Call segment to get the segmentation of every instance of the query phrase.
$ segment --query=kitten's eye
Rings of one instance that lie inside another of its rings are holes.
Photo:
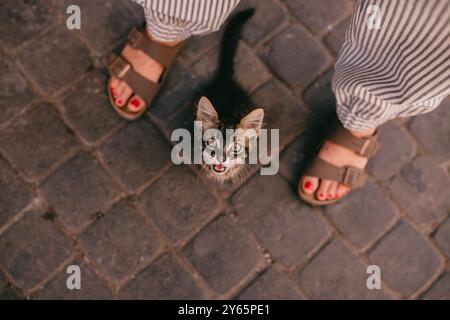
[[[215,138],[216,137],[212,137],[208,139],[207,142],[207,146],[211,148],[214,148],[216,146],[217,142]]]
[[[244,148],[241,144],[237,143],[235,143],[233,148],[233,152],[236,154],[237,154],[241,153],[244,149]]]

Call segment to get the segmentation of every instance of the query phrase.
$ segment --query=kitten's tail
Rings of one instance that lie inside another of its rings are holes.
[[[219,64],[217,76],[219,81],[226,81],[232,79],[234,72],[234,61],[239,43],[239,39],[242,32],[243,27],[246,22],[254,13],[255,9],[248,9],[234,15],[227,24],[224,34],[220,50]]]

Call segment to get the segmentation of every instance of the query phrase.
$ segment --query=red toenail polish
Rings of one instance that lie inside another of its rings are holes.
[[[117,99],[117,104],[122,104],[123,101],[120,99],[118,101]]]
[[[334,195],[330,194],[329,193],[328,198],[333,198],[333,196]]]
[[[305,184],[305,188],[307,189],[311,189],[312,187],[312,183],[309,181],[308,180]]]
[[[325,194],[321,193],[320,192],[319,197],[323,198],[325,196],[323,195]]]
[[[139,107],[140,105],[140,101],[136,99],[133,99],[131,102],[131,104],[135,107]]]
[[[338,199],[341,197],[338,195],[335,196],[337,200]]]

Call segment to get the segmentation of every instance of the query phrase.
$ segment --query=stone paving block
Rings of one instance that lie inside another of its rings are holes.
[[[223,216],[215,220],[198,234],[184,249],[184,253],[194,266],[213,289],[220,293],[224,293],[249,274],[262,258],[262,254],[254,241],[242,230],[237,225],[231,224],[227,217]]]
[[[392,196],[401,209],[421,226],[432,227],[439,221],[444,218],[450,208],[450,192],[448,188],[450,184],[450,178],[442,169],[438,167],[430,157],[426,156],[420,156],[411,163],[406,165],[401,171],[401,175],[388,184],[388,188]]]
[[[140,199],[145,212],[171,240],[175,242],[183,239],[189,235],[211,215],[215,210],[217,206],[217,202],[212,194],[210,194],[202,183],[185,166],[174,166],[162,177],[153,185],[140,195]]]
[[[314,38],[307,33],[302,27],[295,25],[289,27],[274,37],[266,46],[262,51],[262,55],[266,62],[276,75],[291,87],[295,87],[306,84],[310,81],[325,68],[328,63],[328,57],[325,51]]]
[[[273,269],[270,269],[265,272],[249,285],[238,297],[239,300],[299,300],[303,299],[295,287],[293,282],[284,274]]]
[[[232,197],[232,203],[237,212],[244,219],[244,223],[252,230],[274,258],[288,264],[293,264],[305,256],[327,236],[326,228],[315,211],[300,202],[287,183],[277,176],[257,176],[249,181],[245,188]]]
[[[238,48],[235,59],[235,79],[248,94],[261,85],[269,80],[271,76],[264,65],[256,54],[248,47],[242,42],[241,42]]]
[[[215,45],[208,50],[202,57],[202,58],[198,60],[192,64],[192,69],[194,73],[200,81],[205,88],[214,78],[218,70],[218,66],[220,65],[219,56],[220,58],[220,45]]]
[[[382,279],[394,289],[401,292],[406,296],[409,296],[422,287],[431,277],[436,271],[439,266],[439,259],[430,244],[422,238],[420,234],[405,222],[402,222],[386,235],[377,245],[370,254],[369,257],[372,263],[380,267]]]
[[[179,300],[204,299],[203,293],[197,286],[189,273],[169,254],[165,254],[141,273],[124,288],[122,296],[126,299],[137,300],[135,299],[162,300]]]
[[[250,8],[256,8],[255,12],[252,18],[246,22],[241,36],[250,44],[253,45],[261,40],[279,27],[288,17],[287,13],[277,1],[269,0],[270,1],[250,0],[242,0],[236,10],[237,11],[241,11]]]
[[[75,79],[80,75],[88,70],[92,65],[92,61],[87,51],[70,31],[61,27],[56,27],[49,31],[36,37],[19,52],[18,59],[24,67],[26,71],[33,79],[38,86],[47,94],[51,95]]]
[[[128,201],[122,201],[117,204],[95,223],[85,232],[79,236],[80,243],[88,258],[101,268],[113,282],[120,282],[126,276],[136,271],[139,266],[147,259],[156,253],[160,245],[159,241],[151,230],[146,224],[143,218],[139,215]]]
[[[112,293],[106,284],[95,273],[88,264],[82,261],[76,261],[70,265],[76,265],[80,267],[81,281],[81,289],[75,289],[71,290],[67,288],[67,281],[71,274],[66,273],[66,269],[59,274],[49,283],[42,289],[32,296],[33,299],[42,300],[108,300],[113,299]]]
[[[374,157],[369,161],[368,169],[377,180],[385,180],[390,178],[399,171],[402,166],[413,158],[416,152],[416,146],[413,141],[403,128],[399,126],[396,122],[389,122],[378,129],[380,148]]]
[[[223,38],[225,26],[223,26],[216,32],[211,33],[203,36],[199,36],[191,37],[185,44],[180,52],[180,56],[190,65],[191,65],[201,57],[203,61],[206,57],[205,53],[214,47],[218,48]]]
[[[8,286],[2,292],[0,289],[0,301],[7,300],[22,300],[24,299],[21,295],[18,289]]]
[[[174,64],[172,69],[169,73],[163,88],[148,112],[152,116],[157,117],[160,121],[166,122],[183,107],[188,103],[192,103],[197,96],[196,93],[199,88],[200,80],[188,69],[177,60]]]
[[[90,73],[88,77],[83,79],[65,93],[62,99],[63,111],[66,116],[73,126],[75,126],[82,137],[90,143],[94,143],[112,130],[118,127],[123,121],[113,109],[109,101],[107,94],[107,76],[105,71],[97,69]]]
[[[70,31],[74,33],[78,32],[86,39],[91,47],[98,53],[104,53],[115,46],[122,41],[125,41],[128,34],[132,27],[140,25],[140,20],[136,18],[123,1],[111,0],[96,1],[84,0],[50,0],[49,3],[55,8],[57,13],[65,19],[67,18],[66,10],[69,5],[78,5],[82,11],[81,29]]]
[[[303,95],[306,105],[325,123],[330,122],[336,118],[336,102],[334,94],[331,88],[331,81],[334,71],[331,69],[323,75],[308,88],[306,90]]]
[[[366,272],[366,266],[362,264],[354,254],[338,240],[334,240],[323,249],[308,263],[304,269],[299,272],[298,277],[299,283],[308,295],[313,299],[328,299],[332,300],[351,299],[391,299],[383,289],[383,284],[380,290],[376,289],[368,290],[366,282],[369,276]],[[383,268],[381,274],[383,278]]]
[[[5,129],[0,137],[0,148],[11,163],[12,163],[27,176],[34,179],[43,174],[65,155],[73,150],[77,145],[74,136],[70,133],[68,129],[58,117],[55,111],[49,103],[41,103],[22,115],[12,124]]]
[[[310,119],[310,114],[302,104],[296,100],[280,85],[276,82],[272,80],[257,89],[251,96],[252,100],[256,106],[263,108],[265,113],[264,118],[264,128],[269,129],[279,129],[280,141],[280,146],[284,146],[287,142],[301,132],[305,128],[307,123]]]
[[[90,155],[82,153],[78,155],[66,163],[50,176],[41,186],[44,196],[55,211],[64,225],[74,233],[96,219],[96,214],[106,209],[112,199],[120,194],[120,189],[114,181],[97,162],[97,160]]]
[[[350,19],[346,19],[337,26],[331,30],[331,31],[325,38],[325,42],[335,55],[338,55],[339,51],[340,50],[345,38],[345,34],[348,26],[350,22]]]
[[[41,213],[32,211],[26,213],[23,218],[4,233],[0,238],[0,263],[17,284],[23,289],[29,289],[35,286],[64,262],[71,255],[73,248],[72,241],[63,234],[53,222],[43,217]]]
[[[0,30],[0,38],[3,43],[8,46],[17,47],[34,37],[47,28],[51,26],[54,20],[43,0],[3,0],[1,3],[2,10],[0,12],[0,21],[2,21],[2,27]]]
[[[15,65],[4,55],[0,51],[0,105],[2,106],[0,109],[0,124],[1,124],[8,120],[25,106],[32,101],[34,94],[30,86],[23,76],[19,72]]]
[[[423,299],[428,300],[450,300],[450,272],[447,272],[447,273],[440,277],[426,293],[423,297]]]
[[[344,235],[348,239],[357,246],[361,248],[373,241],[379,234],[385,230],[388,225],[395,217],[395,210],[391,203],[381,189],[370,180],[365,186],[354,191],[337,203],[332,206],[326,207],[326,211],[334,224]]]
[[[280,173],[289,183],[296,191],[301,175],[307,167],[310,160],[314,155],[316,149],[325,133],[323,127],[316,121],[311,121],[306,130],[290,144],[287,147],[283,152],[280,159]]]
[[[30,201],[32,197],[32,192],[30,186],[24,182],[22,178],[12,171],[12,170],[7,162],[0,157],[0,227],[2,227],[5,223],[26,206]]]
[[[439,247],[441,248],[448,258],[450,258],[450,218],[447,218],[447,219],[439,228],[434,237],[435,240]]]
[[[450,98],[446,98],[437,109],[430,113],[413,118],[410,124],[410,129],[425,149],[429,151],[441,161],[446,161],[450,159],[450,125],[448,120],[450,117]]]
[[[318,0],[314,1],[304,0],[286,0],[288,6],[296,17],[304,23],[315,33],[317,33],[327,28],[336,23],[336,21],[346,15],[351,13],[351,3],[347,0],[335,0],[331,1],[327,0]]]
[[[120,179],[130,192],[134,191],[141,186],[155,177],[163,168],[167,166],[170,160],[170,147],[164,138],[156,128],[146,120],[142,119],[131,124],[122,129],[112,137],[102,146],[100,150],[106,162],[111,169]]]

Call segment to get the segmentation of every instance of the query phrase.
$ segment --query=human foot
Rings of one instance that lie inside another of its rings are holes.
[[[300,187],[304,194],[314,197],[317,201],[322,202],[333,200],[336,200],[346,195],[352,189],[349,185],[328,179],[321,178],[311,175],[306,175],[301,178]],[[341,144],[327,140],[323,145],[317,155],[317,157],[325,162],[338,168],[349,167],[356,168],[362,170],[366,167],[368,161],[368,157],[356,153],[355,150],[350,149]],[[372,129],[364,132],[348,131],[352,137],[361,138],[366,138],[371,137],[376,130]],[[342,128],[341,130],[347,130]]]
[[[146,32],[133,31],[129,40],[122,51],[121,55],[124,59],[119,62],[124,67],[117,73],[111,72],[111,76],[109,80],[108,85],[112,102],[116,107],[135,114],[141,113],[148,105],[146,97],[140,95],[136,92],[139,86],[146,94],[147,98],[155,91],[154,87],[158,85],[168,65],[178,48],[179,42],[167,42],[163,43],[154,39]],[[130,78],[128,82],[120,73],[126,73],[132,68],[136,76]],[[148,87],[145,87],[142,82],[149,82]],[[131,68],[127,67],[128,62]],[[135,41],[136,37],[140,37]]]

